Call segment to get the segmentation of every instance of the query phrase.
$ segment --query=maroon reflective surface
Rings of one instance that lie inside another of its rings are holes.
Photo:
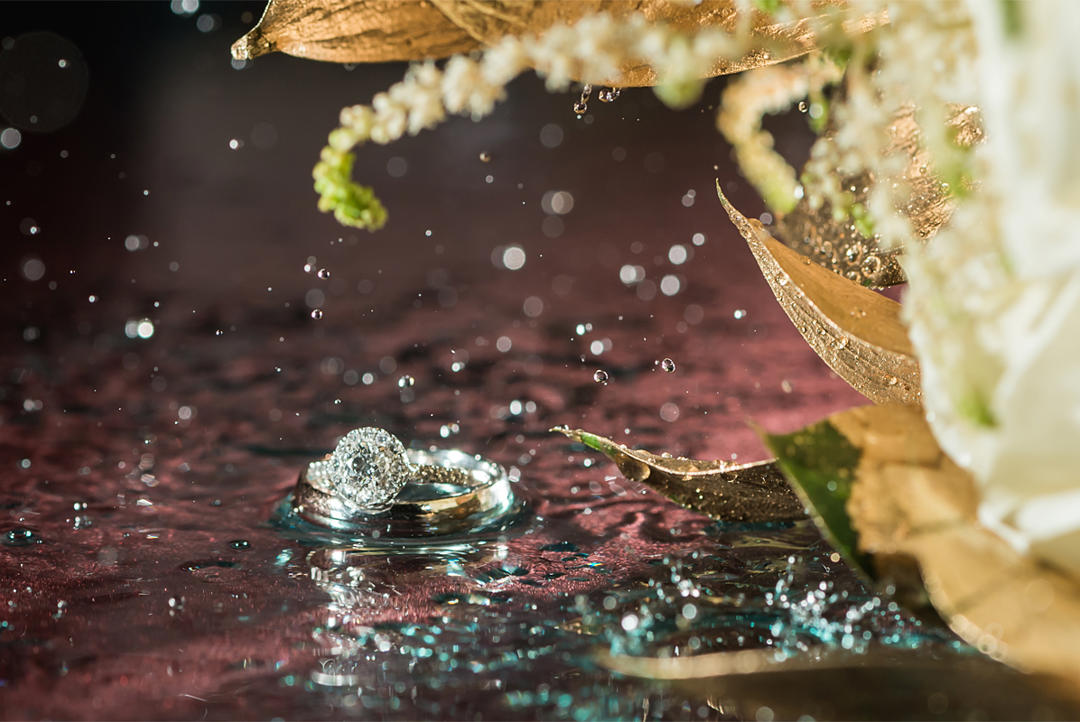
[[[0,335],[0,714],[7,718],[410,718],[687,717],[769,714],[952,716],[966,712],[930,679],[912,682],[906,700],[845,706],[840,695],[778,689],[737,709],[613,676],[591,661],[594,649],[650,654],[828,643],[838,627],[813,623],[764,596],[764,590],[830,588],[823,609],[833,615],[873,600],[808,527],[720,528],[619,477],[613,466],[546,432],[555,424],[579,426],[658,450],[709,458],[765,456],[748,420],[773,430],[793,428],[862,401],[815,357],[783,315],[711,190],[716,177],[746,213],[762,210],[733,167],[705,106],[676,114],[660,107],[649,91],[631,91],[575,120],[570,96],[548,96],[534,77],[515,82],[508,102],[482,124],[460,119],[417,138],[360,151],[356,175],[373,182],[391,210],[390,226],[374,235],[341,228],[315,210],[308,172],[341,104],[363,101],[401,76],[401,66],[343,68],[276,56],[234,70],[226,49],[257,5],[205,5],[190,17],[160,5],[20,6],[6,38],[46,27],[78,45],[91,78],[85,104],[74,123],[52,134],[23,133],[18,148],[2,151]],[[272,517],[304,464],[360,425],[382,426],[407,441],[457,446],[514,468],[528,510],[509,530],[468,544],[402,555],[320,543]],[[906,614],[872,612],[856,623],[861,644],[915,645],[930,657],[970,657],[943,630],[922,627]],[[780,122],[780,144],[797,153],[809,140],[798,117]],[[1057,713],[1029,693],[1012,696],[1011,715]],[[548,191],[569,192],[573,210],[560,216],[543,208]],[[510,244],[524,249],[524,266],[510,271],[500,259]],[[623,265],[642,267],[646,281],[627,285],[619,276]]]

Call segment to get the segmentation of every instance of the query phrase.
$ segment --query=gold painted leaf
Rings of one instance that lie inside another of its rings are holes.
[[[733,464],[722,461],[706,461],[658,455],[632,448],[586,431],[557,427],[552,429],[590,448],[603,453],[616,463],[621,473],[630,480],[643,483],[679,504],[722,521],[757,522],[784,521],[806,518],[803,502],[792,490],[775,464],[767,461],[747,464]]]
[[[773,238],[757,219],[748,219],[731,206],[717,184],[717,192],[730,218],[748,244],[775,296],[800,333],[819,356],[842,378],[863,395],[879,404],[895,403],[913,405],[920,404],[920,372],[905,327],[900,318],[900,304],[822,267]]]
[[[858,552],[876,559],[909,558],[917,564],[929,601],[955,632],[978,649],[1021,670],[1064,678],[1073,684],[1080,683],[1080,578],[1021,554],[977,520],[978,491],[972,478],[941,451],[919,409],[906,406],[868,406],[837,414],[805,430],[799,443],[810,449],[822,438],[833,448],[833,436],[839,434],[856,454],[846,454],[842,471],[830,455],[818,455],[819,467],[810,471],[852,479],[846,505],[848,523],[856,535]],[[795,480],[809,469],[784,463],[788,453],[782,446],[775,446],[785,472]]]
[[[698,4],[676,0],[440,0],[270,0],[257,26],[234,43],[232,51],[236,59],[250,59],[275,51],[317,60],[347,63],[434,59],[481,49],[508,35],[537,34],[558,23],[569,24],[587,15],[603,11],[621,18],[639,12],[651,21],[667,23],[686,32],[712,26],[734,31],[740,20],[736,0],[704,0]],[[749,22],[756,49],[735,60],[718,60],[708,76],[731,73],[788,60],[818,47],[814,23],[829,21],[846,9],[846,0],[814,0],[809,15],[792,22],[776,23],[770,14],[751,9]],[[654,85],[658,79],[651,66],[630,64],[616,81],[619,86]],[[846,32],[863,32],[886,21],[884,14],[845,18]]]
[[[906,282],[906,277],[899,261],[904,249],[898,247],[886,248],[864,223],[850,217],[847,208],[837,216],[827,199],[815,208],[807,192],[787,214],[778,214],[776,228],[778,238],[790,247],[832,271],[864,285],[883,287]],[[927,242],[950,219],[956,200],[942,184],[940,176],[929,170],[933,165],[929,152],[922,146],[921,133],[912,108],[908,108],[893,119],[888,128],[890,144],[885,153],[907,157],[904,173],[897,179],[907,187],[909,192],[902,207],[918,242]],[[981,141],[983,134],[979,112],[972,106],[953,106],[946,121],[960,148],[969,148]],[[840,186],[851,189],[850,208],[864,212],[871,189],[878,181],[868,173],[840,179]],[[831,143],[834,130],[829,130],[815,142],[815,147]]]
[[[766,707],[776,719],[925,719],[929,718],[1018,719],[1076,719],[1080,712],[1078,694],[1058,678],[1020,673],[985,657],[976,655],[939,658],[923,651],[875,647],[863,654],[821,645],[797,656],[786,657],[769,648],[663,658],[630,657],[603,652],[597,655],[599,663],[622,674],[667,681],[689,698],[703,701],[726,717],[742,719],[761,718],[759,710]],[[947,694],[947,709],[934,715],[925,695],[935,693]]]

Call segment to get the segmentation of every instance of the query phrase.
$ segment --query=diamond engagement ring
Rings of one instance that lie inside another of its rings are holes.
[[[413,537],[473,530],[486,519],[503,515],[517,507],[507,473],[497,463],[454,449],[406,449],[398,439],[383,429],[364,427],[349,432],[338,443],[334,451],[323,459],[310,462],[299,478],[292,499],[293,511],[306,520],[340,531],[358,532],[371,537]]]

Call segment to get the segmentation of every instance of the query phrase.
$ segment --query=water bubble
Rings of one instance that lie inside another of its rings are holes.
[[[535,296],[531,296],[526,298],[523,304],[523,313],[530,318],[537,318],[543,313],[544,305],[543,300]]]
[[[17,129],[12,127],[8,127],[0,131],[0,146],[7,150],[14,150],[21,144],[22,138],[21,132]]]
[[[670,358],[664,358],[661,363],[661,367],[665,372],[670,373],[674,373],[676,369],[676,365],[674,361]]]
[[[326,268],[320,268],[317,272],[317,277],[321,279],[329,279],[331,275],[330,271]]]
[[[601,369],[597,369],[593,374],[593,378],[594,382],[606,384],[609,379],[609,374],[605,371]]]
[[[153,322],[149,319],[145,318],[139,319],[130,319],[125,322],[124,331],[126,337],[134,339],[136,338],[145,340],[150,338],[154,335],[155,329]]]
[[[548,123],[541,128],[539,135],[539,139],[541,143],[545,148],[552,149],[557,147],[562,144],[564,137],[564,132],[559,124],[553,123]]]
[[[659,414],[662,419],[670,423],[676,421],[680,414],[680,409],[674,402],[666,402],[660,407]]]
[[[310,262],[306,262],[303,267],[303,271],[306,273],[311,273],[314,269],[314,265]]]
[[[507,270],[519,270],[526,264],[526,254],[523,248],[517,245],[510,245],[503,250],[501,256],[501,263]]]
[[[389,159],[386,165],[387,173],[393,178],[400,178],[407,174],[408,170],[408,163],[405,158],[398,156],[394,156]]]
[[[405,374],[398,379],[397,382],[398,387],[402,389],[413,387],[415,384],[415,378],[409,374]]]
[[[682,284],[680,279],[674,275],[668,274],[663,277],[660,284],[660,289],[663,294],[667,296],[674,296],[680,292]]]
[[[625,264],[619,269],[619,275],[620,281],[626,285],[631,285],[643,281],[645,277],[645,268],[639,265]]]
[[[168,605],[171,610],[179,610],[183,609],[186,599],[180,595],[175,596],[171,596],[168,600]]]
[[[799,101],[798,108],[799,112],[805,113],[808,109],[808,105],[806,101]]]
[[[480,152],[478,157],[481,162],[486,163],[490,162],[492,158],[491,154],[485,151]]]
[[[40,259],[32,257],[24,260],[21,266],[21,271],[24,278],[29,281],[39,281],[45,274],[46,268],[44,263]]]
[[[570,213],[574,207],[574,197],[570,192],[561,190],[549,190],[543,194],[541,201],[541,207],[544,212],[549,215],[565,215]]]
[[[312,310],[310,315],[312,319],[316,320],[320,320],[324,317],[324,313],[322,309],[316,308]]]
[[[740,320],[746,317],[747,313],[746,309],[735,309],[733,313],[733,318],[736,320]]]

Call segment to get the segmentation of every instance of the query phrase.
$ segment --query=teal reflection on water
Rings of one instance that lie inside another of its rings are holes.
[[[471,707],[452,691],[466,686],[486,690],[485,708],[534,716],[576,720],[683,715],[693,718],[716,716],[703,701],[660,692],[655,684],[614,674],[596,663],[596,653],[669,657],[768,647],[787,657],[828,647],[862,654],[884,646],[966,656],[972,651],[939,626],[928,625],[865,587],[837,561],[808,521],[790,524],[714,525],[707,527],[695,548],[645,559],[633,575],[620,570],[617,585],[585,541],[530,544],[529,527],[466,543],[460,541],[420,548],[375,550],[360,546],[321,546],[307,554],[312,578],[330,598],[310,636],[318,661],[309,674],[312,693],[332,696],[334,704],[369,711],[459,718]],[[417,585],[431,588],[417,603]]]

